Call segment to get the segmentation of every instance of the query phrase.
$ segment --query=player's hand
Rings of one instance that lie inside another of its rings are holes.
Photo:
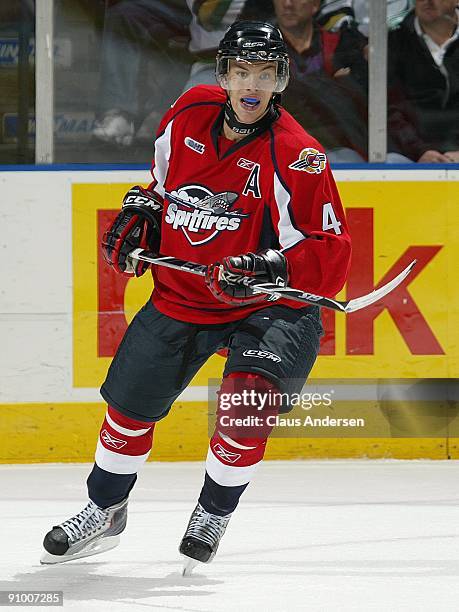
[[[255,254],[249,253],[237,256],[224,257],[221,261],[208,266],[206,277],[206,284],[214,296],[220,301],[230,304],[237,305],[252,304],[269,299],[269,295],[256,293],[241,282],[245,279],[252,279],[260,283],[274,283],[281,287],[286,286],[288,281],[287,260],[281,252],[273,249],[267,249]]]
[[[108,230],[104,233],[101,245],[104,257],[108,264],[114,268],[117,272],[140,276],[145,273],[149,266],[147,262],[132,261],[128,256],[131,251],[136,248],[148,249],[156,253],[159,252],[162,213],[163,205],[162,201],[158,195],[139,186],[135,186],[130,189],[123,199],[122,209]]]

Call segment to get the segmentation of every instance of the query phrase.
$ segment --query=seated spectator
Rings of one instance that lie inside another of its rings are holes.
[[[289,50],[291,78],[289,86],[282,96],[282,104],[304,128],[322,143],[331,162],[361,163],[367,159],[367,63],[363,55],[363,50],[367,43],[367,39],[354,28],[345,27],[338,32],[328,32],[319,27],[314,19],[320,7],[320,0],[264,0],[265,13],[255,0],[248,0],[241,18],[253,18],[256,11],[263,18],[269,18],[269,6],[271,10],[271,18],[281,30]]]
[[[130,146],[138,129],[153,108],[158,123],[159,119],[181,91],[189,68],[186,64],[188,58],[187,47],[189,36],[190,14],[181,0],[121,0],[107,7],[105,18],[101,65],[101,73],[97,119],[93,133],[97,139],[124,146]],[[151,138],[156,126],[154,120],[146,135]],[[148,64],[148,73],[144,70]]]
[[[369,29],[369,0],[322,0],[320,9],[317,17],[317,21],[321,26],[330,31],[336,31],[346,25],[353,25],[357,26],[361,33],[368,37]],[[396,27],[404,18],[413,6],[413,0],[386,0],[387,4],[387,22],[389,29]]]
[[[198,84],[215,84],[215,57],[219,41],[226,30],[238,17],[246,0],[187,0],[186,4],[179,0],[122,0],[108,7],[105,21],[98,117],[93,134],[98,139],[130,147],[135,138],[139,140],[151,139],[164,112],[182,91]],[[152,90],[153,96],[141,96],[148,89]],[[151,65],[147,75],[142,67],[147,64]]]
[[[338,31],[342,27],[348,25],[353,25],[356,23],[354,7],[354,0],[321,0],[319,10],[316,16],[316,21],[320,26],[329,31]]]
[[[188,80],[185,86],[184,91],[195,85],[202,84],[215,85],[215,61],[218,45],[227,28],[238,19],[246,0],[186,0],[192,16],[190,27],[190,33],[191,37],[189,49],[194,61]]]
[[[388,118],[388,148],[390,161],[413,161],[421,163],[438,163],[459,162],[459,41],[458,12],[456,0],[416,0],[415,8],[404,20],[399,28],[389,33],[388,75],[389,87]]]

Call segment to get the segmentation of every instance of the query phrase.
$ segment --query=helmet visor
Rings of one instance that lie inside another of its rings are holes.
[[[287,87],[289,77],[288,64],[286,59],[261,60],[257,59],[251,61],[246,58],[237,56],[229,58],[224,56],[217,58],[216,75],[217,81],[223,89],[230,91],[250,90],[267,91],[274,93],[280,93]]]

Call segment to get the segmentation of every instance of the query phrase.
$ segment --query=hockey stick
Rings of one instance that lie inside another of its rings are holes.
[[[257,283],[255,279],[246,278],[242,282],[255,291],[268,294],[278,298],[285,298],[300,302],[319,305],[331,309],[347,313],[353,312],[366,307],[378,301],[397,287],[409,274],[416,263],[414,259],[405,269],[385,285],[364,296],[345,301],[341,301],[305,292],[289,287],[282,287],[269,283]],[[169,256],[158,256],[148,251],[139,248],[134,250],[129,254],[130,258],[148,263],[167,267],[205,277],[207,269],[207,265],[186,261]]]

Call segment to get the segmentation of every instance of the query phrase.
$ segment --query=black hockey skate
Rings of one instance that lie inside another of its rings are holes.
[[[193,569],[199,562],[203,563],[207,563],[211,562],[215,555],[219,544],[228,524],[231,514],[224,516],[219,516],[208,512],[198,503],[191,516],[185,533],[180,544],[179,551],[185,558],[185,564],[183,570],[183,576],[189,575]]]
[[[104,552],[113,548],[119,543],[121,533],[125,528],[127,520],[127,508],[128,498],[119,503],[104,509],[98,506],[91,500],[84,509],[73,517],[56,526],[46,534],[43,543],[46,552],[42,556],[40,563],[45,564],[51,564],[60,563]]]

